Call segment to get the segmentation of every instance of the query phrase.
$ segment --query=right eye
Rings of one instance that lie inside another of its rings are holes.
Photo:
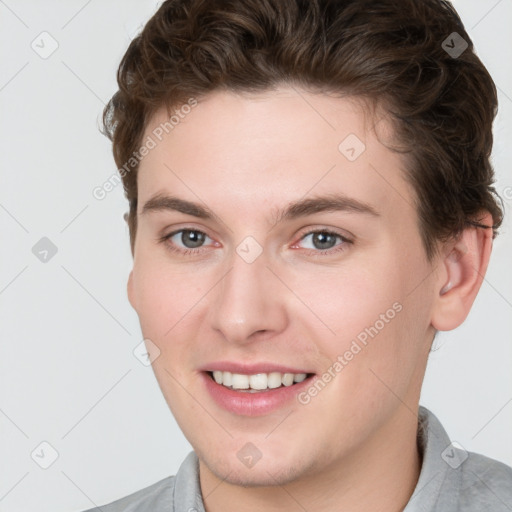
[[[159,241],[167,246],[171,250],[185,255],[202,252],[204,243],[206,239],[212,239],[203,232],[195,229],[187,228],[182,228],[182,229],[174,231],[159,238]]]

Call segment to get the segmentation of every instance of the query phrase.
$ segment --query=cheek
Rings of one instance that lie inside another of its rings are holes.
[[[397,269],[391,265],[384,265],[385,269],[378,268],[375,264],[360,264],[337,268],[320,268],[309,274],[296,275],[292,285],[297,294],[314,314],[331,332],[342,344],[348,340],[355,338],[366,329],[376,324],[379,330],[383,329],[382,321],[387,326],[390,321],[395,319],[403,294]],[[359,337],[364,339],[364,334]],[[327,335],[326,340],[331,339]],[[330,337],[334,341],[334,336]]]
[[[152,262],[148,259],[142,265],[134,266],[133,279],[137,303],[137,311],[144,338],[149,338],[158,348],[160,352],[158,359],[153,362],[153,369],[162,390],[170,405],[188,399],[186,394],[180,399],[182,386],[188,389],[194,385],[195,373],[189,370],[206,359],[215,357],[210,352],[216,348],[214,344],[203,342],[210,337],[208,317],[215,284],[219,278],[216,271],[195,268],[191,265],[182,265],[181,268],[162,261]]]
[[[135,263],[133,273],[133,290],[137,311],[144,336],[154,340],[163,349],[165,340],[171,338],[180,326],[180,319],[185,318],[204,293],[198,284],[198,280],[189,272],[178,271],[174,268],[162,264],[162,262],[146,259],[143,264]],[[138,261],[144,261],[141,257]]]
[[[198,301],[205,286],[205,272],[199,269],[192,264],[173,262],[172,257],[162,246],[153,243],[141,234],[141,239],[135,259],[133,268],[134,290],[137,300],[137,312],[148,318],[167,318],[171,321],[179,315],[183,315],[192,300]]]
[[[428,327],[428,308],[418,297],[423,296],[422,286],[415,290],[427,269],[411,266],[398,254],[387,254],[374,255],[366,262],[362,261],[346,269],[325,269],[295,283],[297,293],[329,330],[322,329],[322,334],[312,334],[312,338],[326,358],[326,365],[342,362],[330,371],[334,373],[344,372],[347,380],[376,379],[370,373],[370,369],[400,386],[412,376],[419,359],[423,357],[425,333]],[[314,316],[309,325],[320,325]]]
[[[142,332],[144,338],[149,339],[158,347],[159,354],[152,364],[153,371],[165,398],[174,415],[180,421],[183,415],[187,416],[189,410],[194,409],[194,404],[184,390],[191,387],[191,375],[189,369],[191,341],[197,338],[197,315],[200,309],[200,300],[205,292],[195,283],[189,272],[182,272],[160,262],[153,262],[149,259],[144,261],[144,265],[135,265],[133,275],[133,287],[137,305],[137,312]]]

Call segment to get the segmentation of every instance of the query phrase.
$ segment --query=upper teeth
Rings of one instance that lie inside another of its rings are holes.
[[[275,372],[268,373],[261,373],[250,375],[233,373],[226,371],[218,371],[213,371],[213,378],[217,383],[233,389],[246,389],[261,390],[278,388],[282,385],[287,386],[291,386],[294,382],[297,383],[301,382],[306,378],[307,374],[303,373],[296,374]]]

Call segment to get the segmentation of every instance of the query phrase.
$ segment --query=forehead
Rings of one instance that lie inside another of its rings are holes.
[[[147,125],[143,140],[153,139],[155,145],[140,163],[138,179],[139,207],[156,193],[168,192],[193,201],[203,198],[212,210],[225,210],[229,207],[235,211],[274,217],[284,204],[305,196],[336,192],[376,205],[376,209],[398,213],[411,209],[413,193],[403,176],[404,164],[401,155],[390,150],[385,144],[391,141],[393,132],[383,110],[370,111],[361,100],[312,93],[290,87],[258,94],[239,94],[223,91],[215,91],[188,108],[176,107],[171,119],[165,108],[159,109]]]

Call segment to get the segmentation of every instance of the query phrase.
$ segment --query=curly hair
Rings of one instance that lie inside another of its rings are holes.
[[[268,91],[282,84],[292,84],[317,91],[337,92],[384,105],[395,129],[395,135],[408,159],[406,178],[413,186],[421,236],[429,260],[436,253],[438,241],[449,240],[470,225],[493,230],[494,237],[503,219],[502,203],[493,186],[494,174],[490,158],[493,142],[492,125],[497,112],[497,94],[494,82],[479,58],[459,16],[448,1],[439,0],[166,0],[128,47],[117,72],[118,89],[103,111],[103,131],[112,141],[114,158],[122,177],[124,189],[130,207],[127,217],[133,254],[137,223],[137,173],[139,161],[131,157],[140,145],[148,122],[157,109],[166,106],[168,110],[195,98],[199,99],[218,89],[249,92]],[[492,227],[480,224],[482,212],[489,212],[493,219]]]

